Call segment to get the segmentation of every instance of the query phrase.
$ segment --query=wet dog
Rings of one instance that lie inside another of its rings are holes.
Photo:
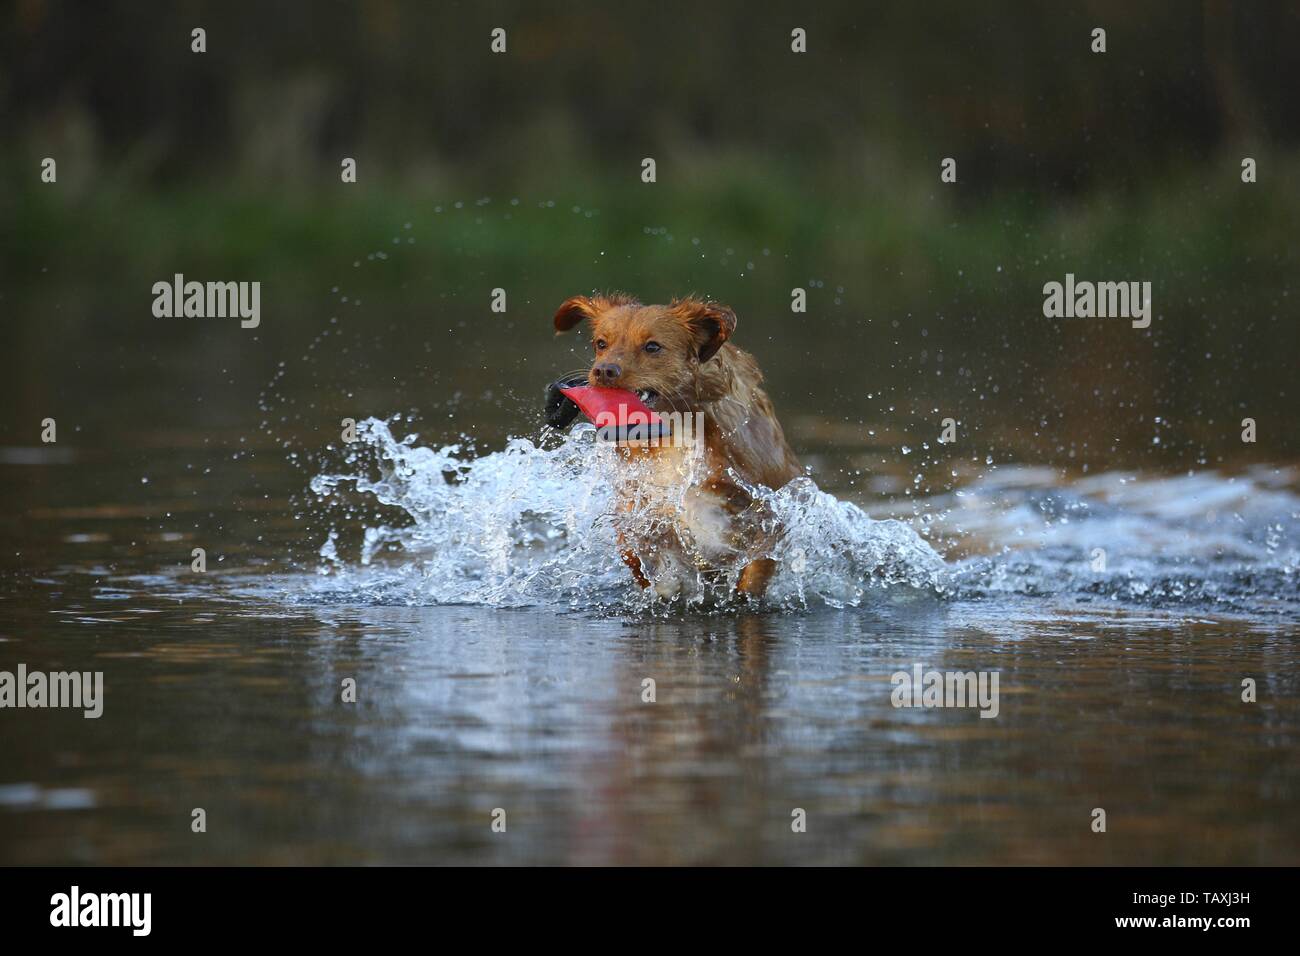
[[[640,514],[642,521],[622,520],[619,529],[620,554],[639,584],[670,598],[682,592],[690,579],[730,585],[742,596],[761,597],[777,565],[771,553],[777,533],[757,494],[760,486],[776,490],[801,473],[801,466],[788,445],[770,399],[762,388],[763,376],[753,357],[729,342],[738,322],[732,309],[719,303],[686,297],[665,305],[644,305],[630,296],[616,295],[570,297],[554,315],[554,327],[561,334],[586,321],[595,354],[585,377],[553,383],[548,392],[547,421],[552,427],[564,428],[577,416],[577,408],[564,400],[559,386],[578,383],[635,391],[651,410],[703,422],[703,439],[688,446],[672,442],[619,447],[630,466],[616,492],[624,519]]]

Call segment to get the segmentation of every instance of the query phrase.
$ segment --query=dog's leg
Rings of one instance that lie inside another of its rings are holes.
[[[634,551],[627,546],[624,534],[620,531],[617,536],[620,556],[623,561],[631,570],[635,579],[640,587],[649,588],[651,583],[644,573],[640,559]]]
[[[776,561],[769,558],[761,558],[753,560],[743,568],[739,577],[736,589],[738,594],[754,598],[760,598],[764,592],[777,567]]]
[[[650,582],[643,571],[639,557],[632,550],[625,548],[621,548],[620,553],[621,557],[624,562],[631,570],[636,581],[640,587],[645,588],[650,587]]]
[[[636,581],[641,588],[650,588],[651,583],[643,568],[642,563],[636,552],[628,544],[628,539],[622,527],[623,518],[619,517],[617,525],[617,544],[621,558],[631,571]],[[634,497],[629,495],[622,498],[617,507],[619,515],[631,515],[636,509],[636,502]],[[624,496],[625,490],[620,488],[617,493]]]

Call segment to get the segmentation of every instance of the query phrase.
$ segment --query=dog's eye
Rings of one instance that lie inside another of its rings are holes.
[[[597,351],[605,350],[607,343],[602,339],[597,339],[594,344]]]
[[[662,347],[660,344],[654,341],[650,341],[645,344],[644,349],[646,352],[653,353],[660,351]]]

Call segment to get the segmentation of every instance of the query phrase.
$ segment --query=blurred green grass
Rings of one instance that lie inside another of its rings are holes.
[[[419,278],[455,284],[469,261],[503,277],[545,275],[587,289],[595,259],[614,285],[629,284],[671,267],[646,294],[667,295],[687,284],[731,284],[762,249],[770,250],[751,286],[771,276],[797,285],[814,275],[844,281],[875,276],[872,292],[903,304],[917,291],[952,286],[979,300],[1022,307],[1041,298],[1041,282],[1065,273],[1150,280],[1173,291],[1188,284],[1263,299],[1286,289],[1300,259],[1293,233],[1300,214],[1300,181],[1286,177],[1265,186],[1240,184],[1234,156],[1176,171],[1140,192],[1099,191],[1062,200],[1013,189],[981,195],[979,183],[939,184],[937,176],[881,176],[902,185],[883,189],[825,175],[811,180],[790,169],[757,165],[752,158],[706,167],[679,181],[647,184],[606,174],[569,175],[566,189],[504,190],[486,196],[470,187],[382,187],[320,182],[313,188],[271,189],[212,181],[166,188],[133,188],[128,182],[73,193],[55,186],[29,186],[10,193],[0,206],[11,227],[0,233],[0,276],[17,293],[53,269],[74,282],[113,282],[106,294],[187,269],[197,276],[261,278],[287,288],[310,288],[375,252],[390,256],[385,269],[348,278],[373,292]],[[1265,177],[1296,166],[1296,154],[1260,157]]]

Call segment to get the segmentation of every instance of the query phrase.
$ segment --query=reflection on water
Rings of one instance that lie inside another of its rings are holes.
[[[413,580],[391,583],[412,556],[381,554],[370,586],[352,590],[283,557],[303,534],[297,474],[179,451],[152,454],[143,490],[140,469],[103,461],[95,471],[22,464],[0,468],[10,512],[0,606],[0,669],[103,670],[106,701],[99,721],[64,711],[6,711],[0,751],[0,861],[7,863],[1196,863],[1295,863],[1300,840],[1295,565],[1297,498],[1285,470],[1192,479],[1113,475],[1068,481],[1010,468],[917,503],[913,519],[949,557],[945,589],[874,589],[853,609],[816,603],[781,611],[656,615],[420,602]],[[918,664],[942,671],[998,671],[1001,715],[985,720],[974,710],[893,708],[890,675]],[[210,490],[194,495],[196,459],[215,485],[244,488],[216,507]],[[209,547],[209,574],[189,573],[190,548]],[[208,833],[189,831],[193,808],[207,811]],[[1107,810],[1108,833],[1090,831],[1093,808]],[[1240,701],[1245,677],[1257,681],[1258,703]],[[357,703],[340,702],[343,679],[356,680]],[[1093,548],[1108,549],[1107,571],[1091,570]],[[793,809],[807,811],[807,833],[791,832]],[[506,834],[489,829],[496,807],[507,810]],[[643,702],[644,679],[655,680],[656,702]]]
[[[197,621],[194,608],[124,608],[115,624],[47,628],[41,640],[9,640],[2,657],[48,668],[75,666],[104,670],[109,691],[105,716],[95,723],[61,713],[22,713],[20,733],[5,735],[4,862],[452,862],[1203,863],[1294,862],[1297,843],[1296,680],[1290,640],[1247,625],[1126,612],[1078,613],[1026,602],[958,608],[920,599],[864,610],[637,624],[535,610],[378,607],[297,611],[255,606]],[[1002,716],[984,721],[973,712],[892,708],[889,675],[916,662],[942,670],[999,670]],[[1238,701],[1242,675],[1259,680],[1260,704]],[[508,834],[492,835],[489,816],[496,806],[507,809]],[[207,810],[209,833],[188,832],[192,807]],[[1107,808],[1109,834],[1090,833],[1091,810]],[[357,680],[358,703],[338,702],[343,677]],[[789,831],[795,807],[808,811],[808,833]],[[657,702],[642,702],[642,680],[655,679]]]

